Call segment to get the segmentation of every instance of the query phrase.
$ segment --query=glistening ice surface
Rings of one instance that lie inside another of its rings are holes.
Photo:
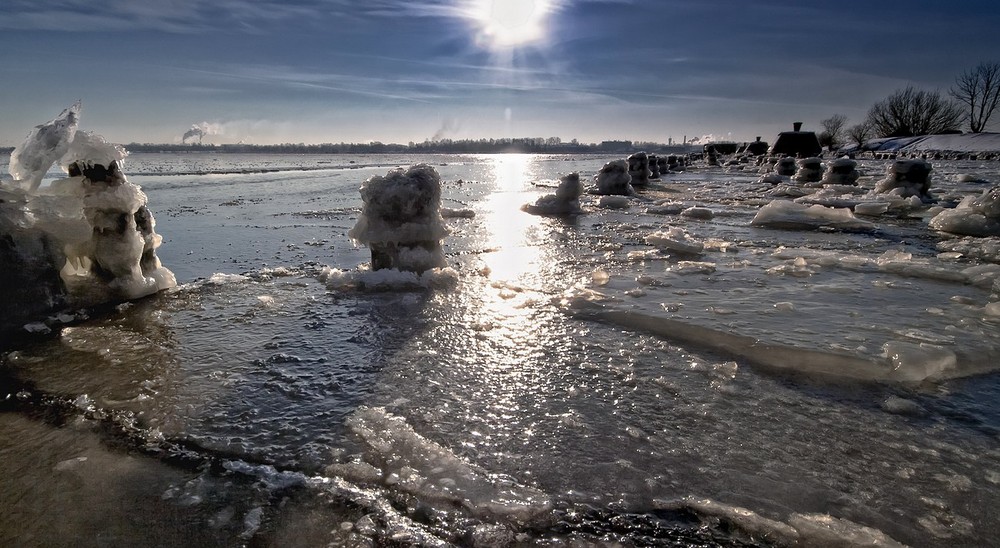
[[[989,545],[1000,533],[995,509],[1000,501],[999,311],[995,305],[1000,239],[947,236],[928,229],[925,209],[858,218],[868,222],[837,231],[822,222],[787,230],[750,225],[774,188],[755,171],[700,167],[662,177],[630,198],[582,196],[582,215],[545,218],[519,209],[555,191],[559,177],[578,170],[586,183],[612,157],[504,156],[356,157],[136,154],[124,170],[144,190],[164,241],[159,258],[178,276],[179,288],[110,310],[94,310],[48,337],[8,341],[0,372],[14,395],[0,407],[1,538],[8,545],[265,545],[280,546],[454,544],[486,546],[619,542],[625,545]],[[346,238],[360,211],[359,185],[368,177],[424,161],[441,173],[449,236],[443,249],[456,277],[404,282],[358,270],[370,254]],[[932,193],[949,205],[1000,182],[996,163],[934,162]],[[859,164],[863,188],[873,188],[885,172],[886,161]]]

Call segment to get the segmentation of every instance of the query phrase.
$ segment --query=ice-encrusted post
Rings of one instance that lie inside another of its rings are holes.
[[[578,173],[574,172],[560,177],[560,183],[556,190],[555,194],[546,195],[540,198],[533,204],[526,204],[521,207],[522,211],[537,215],[574,215],[582,213],[579,199],[583,191],[583,187]]]
[[[374,176],[365,181],[360,188],[363,207],[357,222],[347,235],[353,240],[366,245],[371,249],[371,270],[395,269],[420,273],[433,268],[444,267],[446,263],[440,241],[448,234],[441,213],[441,191],[440,176],[434,168],[423,163],[407,169],[399,168],[391,171],[384,176]]]
[[[829,163],[823,177],[821,182],[825,184],[852,185],[856,185],[860,175],[856,168],[857,162],[848,158],[839,158]]]
[[[592,192],[596,194],[605,195],[617,195],[632,196],[635,192],[631,184],[632,179],[629,173],[628,163],[624,160],[615,160],[605,164],[595,177],[596,188]]]
[[[815,183],[820,181],[823,175],[822,160],[817,157],[809,157],[797,160],[796,164],[798,169],[793,177],[793,180],[804,183]]]
[[[653,154],[649,154],[648,158],[648,162],[650,174],[650,179],[656,180],[660,178],[659,162],[659,158]]]
[[[775,173],[778,175],[791,177],[795,175],[797,170],[796,161],[794,158],[788,157],[784,157],[778,159],[775,165]]]
[[[879,194],[890,193],[896,194],[904,198],[918,197],[925,202],[932,202],[933,198],[930,194],[930,175],[932,168],[930,163],[921,159],[898,160],[888,166],[886,172],[886,177],[876,185],[875,192]]]
[[[638,152],[631,155],[627,158],[629,174],[631,178],[631,184],[634,186],[644,186],[648,185],[651,177],[650,164],[648,155],[644,152]]]
[[[108,143],[101,137],[87,132],[78,132],[63,161],[69,177],[53,182],[50,190],[58,195],[82,197],[83,215],[91,230],[90,239],[67,247],[67,264],[61,273],[68,284],[93,287],[103,285],[109,290],[108,299],[135,299],[175,286],[177,282],[172,272],[162,266],[155,252],[163,239],[154,231],[155,221],[147,205],[147,197],[138,186],[128,181],[122,170],[123,162],[127,152],[119,146]]]
[[[668,156],[657,156],[657,171],[661,176],[667,173],[670,169],[668,162]]]
[[[162,239],[154,232],[155,221],[146,206],[147,197],[138,186],[128,182],[122,171],[123,161],[127,153],[122,147],[108,143],[100,136],[77,130],[80,103],[76,103],[50,122],[36,127],[12,154],[9,169],[15,180],[0,183],[0,264],[6,265],[0,280],[0,302],[7,304],[0,326],[0,332],[16,329],[24,322],[41,319],[65,306],[87,306],[138,298],[177,285],[174,275],[160,264],[155,252]],[[57,160],[69,176],[41,186],[44,176]]]

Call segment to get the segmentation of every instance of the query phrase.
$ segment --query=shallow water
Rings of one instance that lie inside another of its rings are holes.
[[[596,196],[583,197],[584,215],[571,218],[538,218],[518,209],[553,190],[558,176],[576,170],[587,180],[610,158],[518,155],[409,157],[136,155],[125,166],[130,179],[143,187],[164,242],[158,254],[182,284],[178,289],[109,310],[94,311],[47,337],[10,341],[0,371],[13,394],[0,408],[0,451],[9,480],[0,483],[0,539],[16,545],[198,545],[566,544],[576,542],[681,545],[983,545],[1000,535],[1000,443],[999,322],[985,306],[995,299],[989,239],[957,239],[932,233],[920,211],[876,217],[873,231],[777,230],[750,226],[769,189],[751,169],[701,168],[664,176],[620,209],[602,208]],[[445,250],[458,282],[446,288],[369,291],[327,285],[323,266],[353,271],[369,257],[346,238],[361,208],[357,188],[365,178],[419,161],[436,166],[444,182],[444,207],[473,210],[473,218],[450,218]],[[958,178],[966,173],[1000,183],[1000,165],[972,162],[935,162],[934,185],[942,203],[989,187]],[[645,237],[678,226],[707,248],[697,257],[657,251]],[[654,207],[667,201],[712,209],[711,220],[664,213]],[[885,170],[884,162],[863,162],[862,186],[872,186]]]

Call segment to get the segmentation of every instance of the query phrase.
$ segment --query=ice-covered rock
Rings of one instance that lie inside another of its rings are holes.
[[[939,214],[932,218],[929,224],[931,228],[944,232],[961,235],[982,237],[987,236],[1000,236],[1000,186],[995,186],[983,192],[981,196],[971,196],[964,199],[956,208],[943,210]]]
[[[628,165],[625,160],[615,160],[605,164],[595,177],[596,188],[592,191],[596,194],[605,195],[614,195],[629,196],[635,193],[634,189],[631,184],[632,179],[630,174]]]
[[[886,172],[886,177],[877,184],[875,190],[876,194],[893,194],[904,198],[917,197],[926,202],[934,201],[929,192],[931,187],[930,176],[933,167],[927,161],[918,159],[898,160],[888,166]]]
[[[632,186],[644,186],[648,185],[652,174],[650,170],[650,164],[648,155],[644,152],[637,152],[628,157],[628,168]]]
[[[856,168],[857,162],[848,158],[839,158],[829,163],[821,181],[824,184],[847,185],[856,185],[860,175]]]
[[[579,198],[583,192],[583,187],[578,173],[574,172],[560,178],[560,183],[555,193],[543,196],[533,204],[525,204],[520,208],[526,212],[538,215],[573,215],[582,213]]]
[[[829,227],[844,230],[870,230],[875,227],[872,223],[856,218],[850,209],[842,208],[830,208],[819,205],[808,205],[782,200],[775,200],[762,207],[751,221],[751,225],[774,228],[799,229],[810,229],[822,227]]]
[[[363,205],[362,211],[355,225],[348,234],[352,240],[365,244],[371,249],[372,270],[391,269],[419,272],[445,266],[446,262],[440,242],[448,233],[441,215],[441,193],[440,176],[434,168],[424,163],[406,169],[400,168],[391,171],[384,176],[374,176],[365,181],[360,188]]]

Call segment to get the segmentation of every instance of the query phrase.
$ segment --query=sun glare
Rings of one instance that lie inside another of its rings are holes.
[[[496,49],[506,49],[537,42],[545,37],[545,20],[552,10],[552,0],[473,0],[469,17],[479,26],[479,39],[483,45]]]

